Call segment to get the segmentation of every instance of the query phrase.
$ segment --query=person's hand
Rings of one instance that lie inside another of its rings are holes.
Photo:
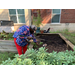
[[[28,36],[27,38],[28,40],[32,39],[32,37]]]

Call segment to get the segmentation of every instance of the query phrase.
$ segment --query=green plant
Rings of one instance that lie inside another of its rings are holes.
[[[75,45],[73,49],[74,49],[75,52]]]
[[[0,65],[75,65],[75,51],[70,51],[66,50],[65,52],[60,52],[58,53],[53,51],[52,53],[45,52],[48,50],[44,48],[46,47],[43,48],[42,46],[41,48],[38,49],[40,50],[29,49],[31,48],[27,49],[27,50],[25,54],[23,56],[23,53],[20,57],[18,54],[16,54],[14,59],[7,58],[9,59],[1,62],[3,63]]]
[[[13,40],[13,37],[12,37],[14,33],[7,33],[4,31],[0,33],[0,38],[4,40]]]
[[[35,49],[36,48],[39,46],[35,45],[37,44],[33,42],[31,43]]]
[[[4,61],[8,59],[10,56],[10,59],[13,59],[15,54],[17,53],[7,52],[0,52],[0,63],[1,65],[2,61]]]
[[[33,25],[37,25],[35,26],[40,27],[40,23],[42,25],[41,23],[42,19],[39,13],[37,17],[34,17],[33,15]]]
[[[38,43],[41,45],[44,43],[42,42]]]

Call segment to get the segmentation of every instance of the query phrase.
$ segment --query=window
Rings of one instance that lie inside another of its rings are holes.
[[[9,9],[10,19],[12,21],[15,23],[25,23],[25,18],[24,9]]]
[[[52,21],[50,22],[55,23],[60,23],[60,19],[61,11],[60,9],[53,9],[52,12]]]

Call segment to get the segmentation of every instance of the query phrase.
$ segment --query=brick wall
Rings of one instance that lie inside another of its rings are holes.
[[[51,23],[51,9],[32,9],[32,18],[34,14],[35,17],[37,17],[37,14],[40,13],[42,19],[42,23]]]
[[[75,23],[75,9],[61,9],[61,12],[60,23]],[[40,10],[39,14],[40,13],[43,20],[42,23],[51,23],[51,17],[52,9],[40,9]],[[32,9],[32,14],[33,16],[33,13],[36,18],[38,13],[37,12],[38,10],[39,12],[39,9]]]
[[[51,23],[51,9],[41,9],[40,12],[41,16],[43,20],[42,23]]]
[[[62,9],[61,12],[61,23],[75,23],[75,9]]]

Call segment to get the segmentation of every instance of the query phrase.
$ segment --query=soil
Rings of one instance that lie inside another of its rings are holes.
[[[54,51],[55,51],[59,52],[68,50],[72,50],[73,51],[70,47],[67,47],[67,45],[63,39],[57,34],[55,35],[56,34],[51,34],[49,35],[37,35],[36,38],[38,43],[41,42],[43,42],[43,44],[47,44],[46,49],[49,49],[46,51],[50,53]],[[41,45],[36,48],[34,49],[37,49],[41,47],[43,45]],[[33,48],[34,48],[34,47],[33,46]]]

